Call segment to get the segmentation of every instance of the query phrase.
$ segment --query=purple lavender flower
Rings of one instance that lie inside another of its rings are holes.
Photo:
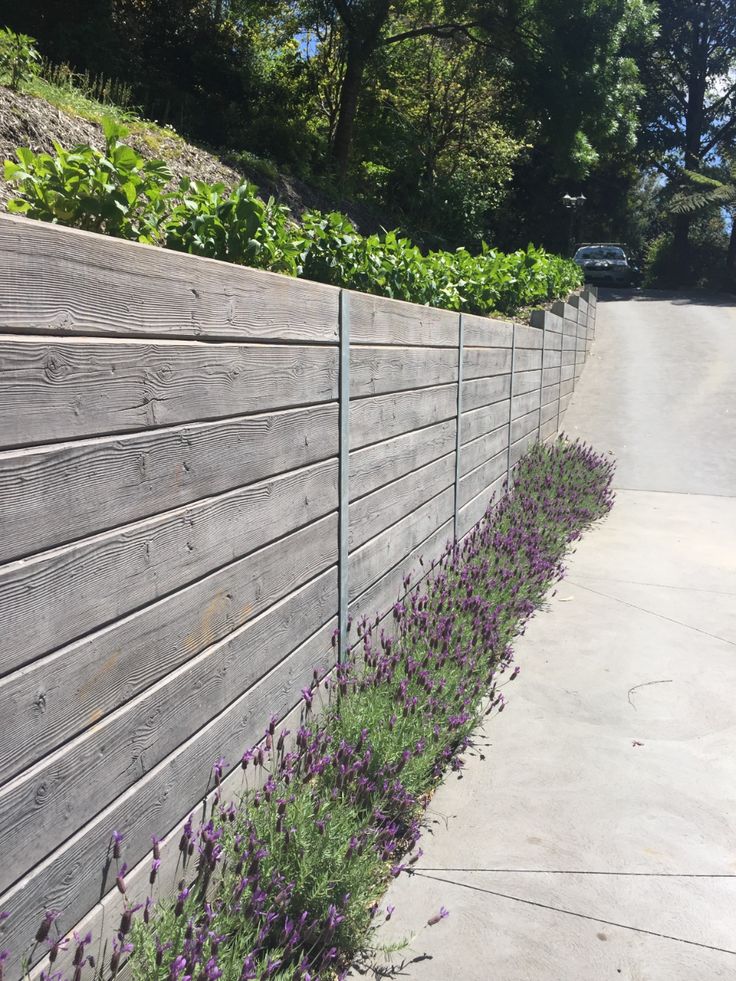
[[[433,916],[427,921],[429,926],[435,925],[448,916],[449,916],[449,911],[443,906],[441,906],[439,912]]]
[[[36,942],[41,943],[45,941],[49,934],[51,927],[61,914],[57,911],[50,910],[45,912],[43,919],[35,935]]]
[[[121,845],[124,838],[123,834],[117,831],[113,831],[111,837],[113,845],[113,858],[117,860],[121,857]]]

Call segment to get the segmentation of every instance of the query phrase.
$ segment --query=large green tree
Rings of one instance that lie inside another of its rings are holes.
[[[657,17],[658,34],[640,55],[644,83],[642,147],[644,163],[657,169],[674,188],[683,182],[683,169],[696,173],[718,162],[733,147],[736,136],[736,0],[661,0]],[[689,273],[689,235],[692,218],[690,211],[677,214],[674,226],[674,257],[682,281],[687,281]]]

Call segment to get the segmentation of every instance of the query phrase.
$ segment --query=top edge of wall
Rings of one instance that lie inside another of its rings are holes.
[[[0,331],[23,334],[52,334],[59,337],[84,335],[110,338],[320,344],[336,344],[339,340],[339,288],[304,279],[192,255],[14,215],[0,214]],[[352,343],[455,347],[459,340],[459,314],[448,310],[345,289],[349,299]],[[512,321],[463,313],[466,346],[511,346]]]

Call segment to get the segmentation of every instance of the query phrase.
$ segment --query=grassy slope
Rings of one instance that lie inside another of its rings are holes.
[[[129,141],[145,158],[164,158],[177,180],[185,176],[233,186],[246,179],[257,185],[261,194],[266,197],[272,195],[291,209],[297,216],[308,207],[325,211],[338,210],[349,215],[361,231],[368,233],[379,229],[382,223],[391,228],[395,223],[387,216],[379,215],[364,205],[327,193],[296,178],[278,172],[272,164],[244,155],[237,157],[232,154],[221,155],[191,143],[173,129],[142,118],[134,112],[109,103],[101,104],[70,85],[55,85],[39,77],[26,84],[24,92],[14,92],[0,84],[0,162],[13,158],[16,147],[27,146],[36,151],[52,152],[54,140],[66,147],[81,143],[103,148],[101,119],[110,117],[126,125],[130,131]],[[0,210],[4,210],[6,201],[12,196],[12,188],[4,181],[0,167]]]

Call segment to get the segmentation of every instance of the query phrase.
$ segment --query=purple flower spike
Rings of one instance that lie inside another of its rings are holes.
[[[428,925],[431,926],[435,925],[448,916],[449,916],[449,911],[443,906],[441,906],[439,912],[432,917],[428,921]]]
[[[35,935],[36,942],[41,943],[45,941],[48,936],[51,927],[61,914],[59,911],[48,910],[44,915],[44,917]]]
[[[120,868],[118,874],[116,878],[116,885],[119,891],[124,896],[126,892],[126,886],[124,878],[128,871],[128,867],[126,863],[123,863]]]
[[[123,834],[117,831],[113,831],[111,837],[113,845],[113,858],[117,860],[121,857],[121,845],[124,838]]]

